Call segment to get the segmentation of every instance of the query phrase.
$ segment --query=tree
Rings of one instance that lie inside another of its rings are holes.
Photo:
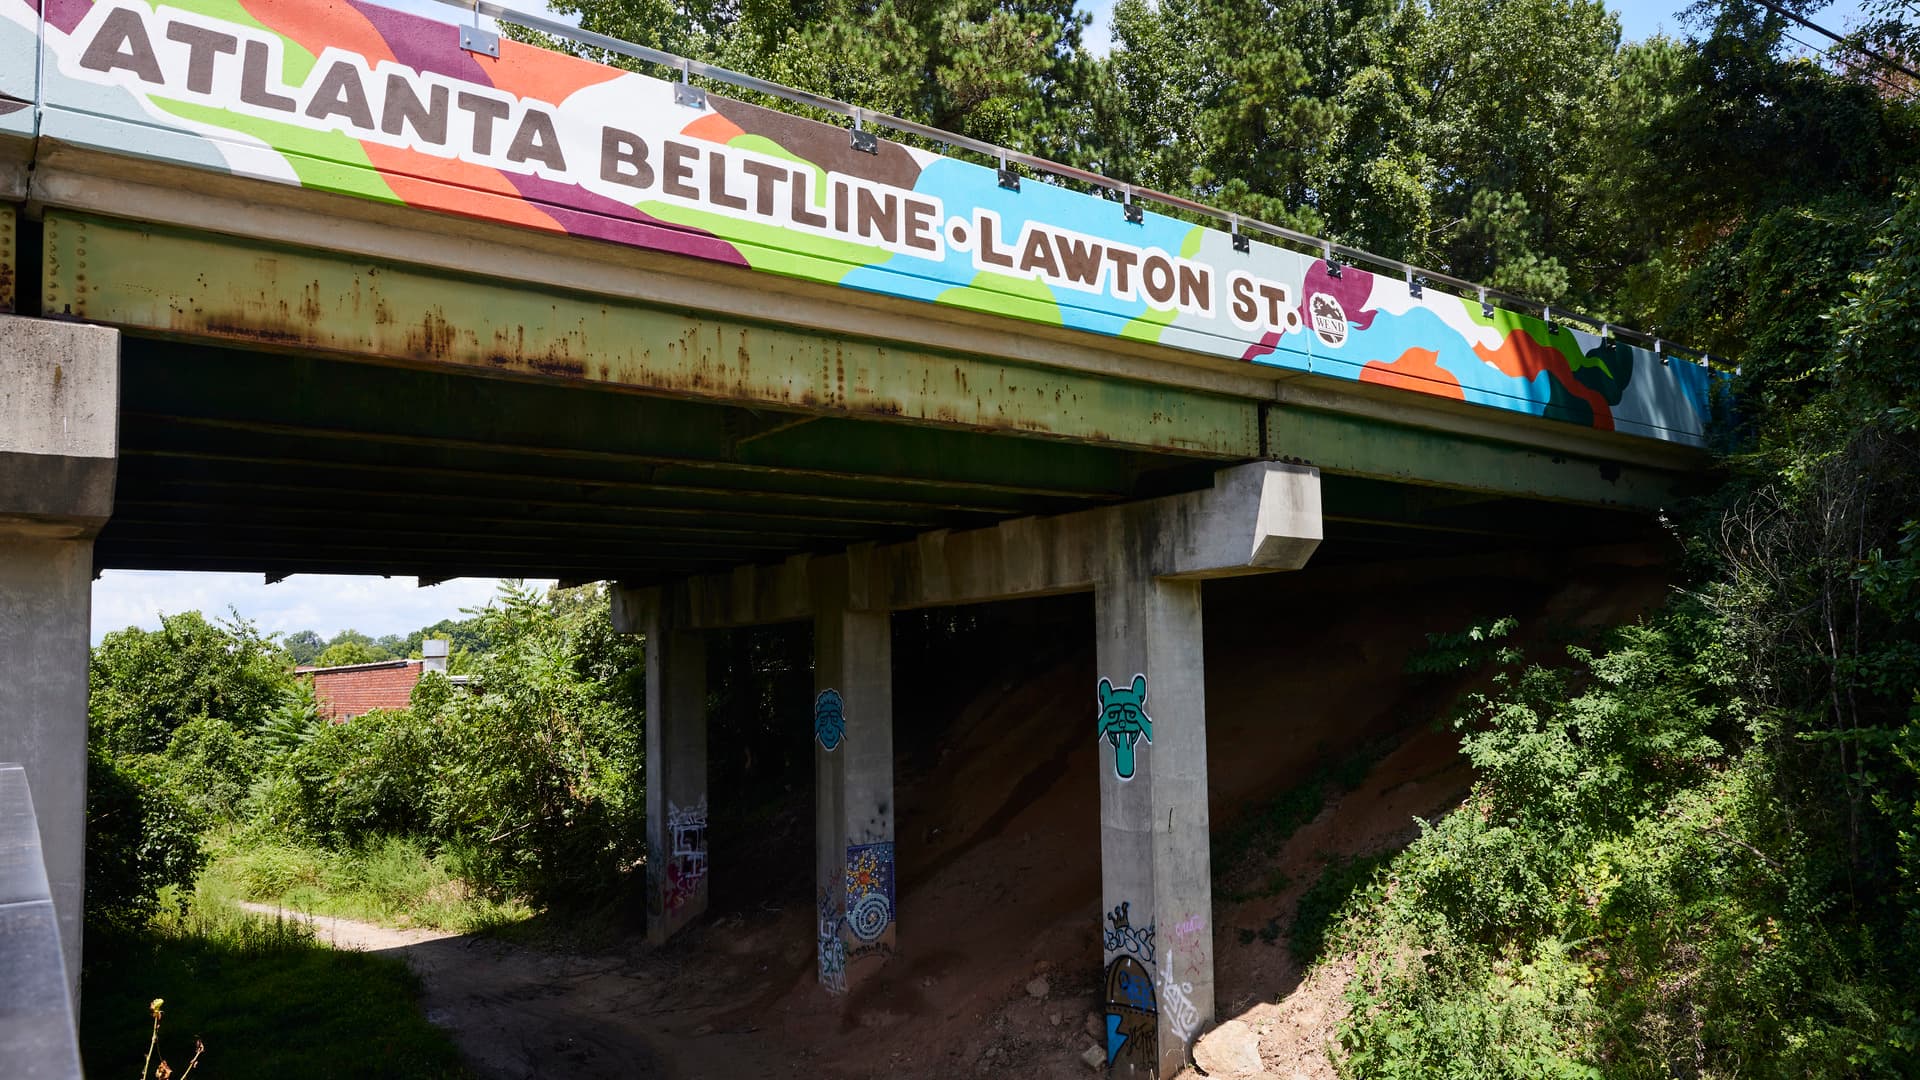
[[[282,646],[295,666],[313,664],[326,646],[326,642],[315,631],[309,630],[301,630],[288,635],[282,642]]]
[[[377,662],[392,659],[391,654],[376,644],[347,640],[329,645],[315,661],[317,667],[334,667]]]
[[[160,631],[145,631],[134,628],[108,633],[92,653],[89,672],[89,714],[91,735],[115,754],[157,753],[165,749],[177,729],[196,717],[213,717],[244,733],[253,731],[278,704],[289,681],[282,654],[253,624],[235,614],[221,623],[210,623],[198,612],[162,616]]]

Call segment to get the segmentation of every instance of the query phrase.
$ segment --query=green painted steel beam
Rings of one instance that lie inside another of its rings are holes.
[[[1705,481],[1705,454],[1698,470],[1675,472],[1530,448],[1522,445],[1480,440],[1420,427],[1303,408],[1270,406],[1265,421],[1267,452],[1276,459],[1301,461],[1319,467],[1324,474],[1447,488],[1497,495],[1647,511],[1671,506],[1694,485]]]
[[[1133,492],[1147,454],[1097,446],[653,398],[592,387],[547,384],[226,349],[193,348],[152,341],[130,341],[122,377],[131,416],[170,416],[204,428],[233,427],[237,439],[286,435],[333,443],[322,450],[331,457],[356,442],[468,455],[507,453],[551,460],[556,470],[631,470],[634,465],[676,464],[695,469],[827,478],[862,476],[874,483],[918,483],[1028,494],[1123,497]]]
[[[48,311],[176,338],[353,356],[425,367],[546,378],[612,386],[675,398],[835,415],[912,421],[957,429],[1033,435],[1230,461],[1258,458],[1260,434],[1256,402],[1181,388],[925,348],[912,342],[912,327],[903,325],[900,340],[876,341],[648,306],[614,298],[536,288],[521,283],[90,216],[50,212],[45,218],[43,292]],[[883,472],[889,461],[875,458],[866,467]]]

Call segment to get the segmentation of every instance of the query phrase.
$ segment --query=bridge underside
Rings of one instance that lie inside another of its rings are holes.
[[[112,516],[94,547],[97,568],[378,574],[436,580],[462,576],[524,576],[646,584],[848,546],[1200,489],[1227,460],[1039,438],[668,399],[618,391],[129,336],[123,339],[120,462]],[[1328,536],[1319,561],[1438,555],[1540,542],[1579,545],[1648,535],[1645,514],[1327,474],[1322,485]]]

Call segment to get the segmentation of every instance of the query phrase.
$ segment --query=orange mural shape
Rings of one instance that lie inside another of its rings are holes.
[[[744,129],[717,112],[710,112],[688,124],[681,130],[684,135],[724,145],[730,143],[732,139],[745,134]]]
[[[262,24],[290,40],[317,58],[329,45],[364,56],[370,66],[396,59],[382,34],[363,14],[348,3],[296,3],[285,0],[243,0],[242,7]]]
[[[565,54],[502,38],[500,43],[501,55],[497,62],[482,55],[475,59],[487,61],[489,77],[497,87],[519,95],[558,105],[580,90],[622,77],[626,72]]]
[[[1429,350],[1414,348],[1406,351],[1393,362],[1369,361],[1358,374],[1361,382],[1420,392],[1465,402],[1465,395],[1454,375],[1438,365],[1438,353]]]
[[[1600,430],[1614,430],[1611,408],[1603,394],[1576,378],[1565,354],[1559,350],[1541,344],[1525,331],[1516,330],[1508,333],[1497,351],[1476,343],[1474,350],[1479,357],[1509,376],[1531,381],[1544,371],[1569,394],[1587,403],[1592,409],[1592,426]]]

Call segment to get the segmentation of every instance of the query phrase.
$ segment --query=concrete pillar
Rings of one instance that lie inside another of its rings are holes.
[[[660,944],[708,908],[707,855],[707,701],[705,640],[700,632],[687,627],[683,588],[649,590],[638,605],[638,630],[646,635],[646,790],[648,847],[649,941]]]
[[[817,605],[814,620],[815,659],[816,849],[819,980],[827,992],[839,995],[882,964],[895,948],[895,871],[890,617],[887,612],[847,610],[844,589],[824,591],[831,599]]]
[[[1201,581],[1156,579],[1145,566],[1121,561],[1094,590],[1099,679],[1092,704],[1098,727],[1101,809],[1105,1027],[1110,1074],[1115,1076],[1174,1077],[1188,1058],[1192,1039],[1213,1018],[1214,1003]],[[1136,543],[1115,546],[1138,551]]]
[[[77,1011],[85,860],[87,696],[93,539],[111,513],[117,453],[119,334],[112,329],[0,315],[0,761],[22,764],[32,793],[50,891],[58,922],[67,980]]]

